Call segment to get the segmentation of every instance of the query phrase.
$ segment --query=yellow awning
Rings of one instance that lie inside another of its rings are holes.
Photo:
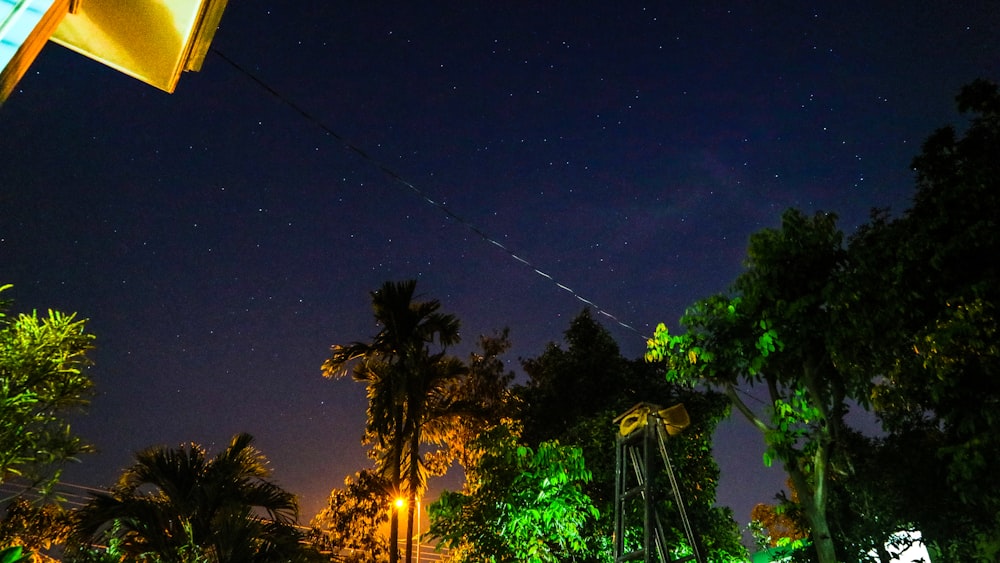
[[[50,39],[55,42],[163,90],[173,92],[183,71],[200,69],[228,0],[81,0],[78,10],[65,17]]]

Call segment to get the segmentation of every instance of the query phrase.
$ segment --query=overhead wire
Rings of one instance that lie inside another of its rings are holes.
[[[649,339],[637,329],[623,321],[593,301],[580,294],[534,264],[521,256],[476,225],[438,201],[390,167],[374,158],[366,151],[328,126],[320,119],[267,83],[262,79],[214,47],[211,51],[274,97],[339,142],[345,148],[353,152],[372,165],[396,183],[411,191],[428,204],[471,231],[487,242],[497,247],[511,258],[532,269],[536,274],[547,279],[560,289],[568,293],[581,302],[591,307],[599,314],[607,318],[644,339]]]
[[[34,487],[30,484],[13,481],[8,481],[0,484],[0,499],[7,501],[18,497],[33,501],[48,499],[58,500],[60,504],[64,504],[77,508],[81,507],[91,500],[91,496],[85,493],[107,493],[108,490],[71,483],[64,481],[59,481],[51,491],[44,492]]]

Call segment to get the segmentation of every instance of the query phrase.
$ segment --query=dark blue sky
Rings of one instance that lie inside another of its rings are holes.
[[[675,325],[686,304],[725,288],[739,271],[749,233],[776,224],[785,207],[837,212],[848,233],[877,205],[903,210],[914,187],[909,162],[935,127],[960,122],[952,101],[960,86],[977,77],[998,79],[1000,20],[995,2],[733,2],[429,4],[235,0],[228,7],[202,71],[185,75],[170,96],[53,44],[46,47],[0,115],[0,283],[13,283],[18,307],[79,311],[99,338],[93,375],[100,392],[76,427],[102,450],[67,473],[70,482],[108,486],[138,448],[191,441],[219,448],[238,431],[254,433],[284,486],[301,495],[306,521],[321,506],[328,491],[368,463],[360,445],[366,399],[359,383],[323,380],[319,368],[331,344],[366,339],[375,333],[367,294],[386,280],[419,279],[418,290],[463,320],[463,355],[480,335],[509,325],[515,348],[508,360],[539,355],[585,304],[534,270],[539,269],[636,331],[600,316],[628,356],[637,358],[657,321]],[[769,501],[785,479],[778,469],[761,469],[761,439],[740,419],[721,426],[715,450],[724,472],[718,502],[732,506],[743,524],[754,502]],[[429,197],[506,247],[506,252],[425,201]],[[281,94],[277,98],[225,60],[229,58]],[[324,127],[367,152],[369,160],[346,148]],[[373,161],[389,168],[417,191],[382,172]]]

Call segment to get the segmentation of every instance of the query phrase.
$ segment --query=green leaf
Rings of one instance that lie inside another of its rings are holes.
[[[23,550],[21,546],[14,546],[0,550],[0,563],[28,563],[31,559],[31,554],[23,554]]]

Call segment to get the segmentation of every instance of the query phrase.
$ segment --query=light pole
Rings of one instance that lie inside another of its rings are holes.
[[[406,504],[406,500],[402,497],[396,497],[394,502],[394,506],[396,511],[397,523],[396,530],[397,528],[397,538],[395,548],[398,552],[399,547],[398,530],[399,524],[402,519],[400,514],[402,510]]]
[[[421,525],[421,501],[419,497],[415,498],[416,512],[416,529],[414,538],[416,545],[416,559],[415,563],[420,563],[420,547]],[[396,497],[394,504],[397,512],[402,510],[406,505],[407,500],[401,497]]]

